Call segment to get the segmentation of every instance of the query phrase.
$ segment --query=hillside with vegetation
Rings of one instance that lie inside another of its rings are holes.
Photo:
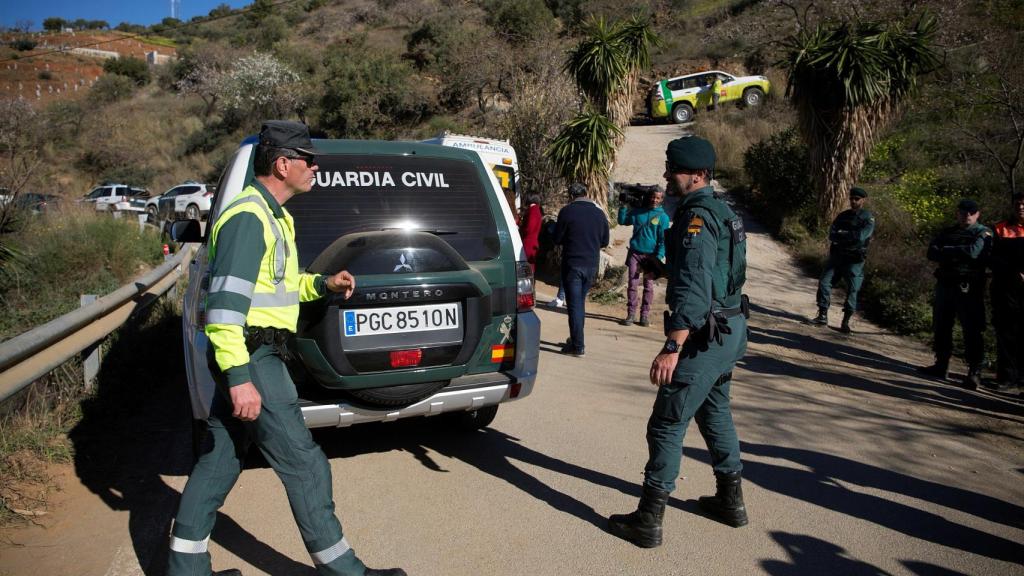
[[[921,242],[949,218],[950,208],[961,195],[979,198],[985,219],[1001,213],[1018,174],[1022,139],[1019,53],[1024,7],[1019,0],[845,3],[772,0],[652,0],[630,3],[545,0],[452,2],[437,0],[259,0],[239,11],[223,5],[186,23],[169,18],[151,27],[121,25],[116,32],[175,52],[177,58],[164,65],[140,66],[132,56],[95,63],[104,70],[88,87],[43,100],[7,98],[2,129],[7,163],[0,186],[78,197],[99,181],[117,181],[150,188],[155,194],[187,179],[214,181],[238,142],[269,116],[307,121],[315,135],[334,138],[419,139],[447,130],[512,140],[521,157],[522,190],[541,194],[550,210],[557,209],[566,173],[547,151],[563,126],[594,101],[566,66],[570,53],[595,34],[595,23],[613,25],[639,15],[657,36],[640,70],[624,116],[640,112],[650,83],[662,77],[708,69],[767,74],[775,89],[767,107],[698,115],[694,130],[715,140],[721,156],[719,174],[724,182],[746,192],[747,201],[783,237],[796,243],[812,268],[821,255],[823,214],[806,161],[810,152],[798,129],[798,115],[787,95],[786,55],[799,35],[823,27],[869,23],[910,27],[926,13],[936,22],[929,41],[938,61],[921,72],[916,86],[883,117],[871,121],[862,164],[846,169],[869,189],[881,222],[869,269],[868,298],[880,320],[907,332],[927,328],[927,266]],[[49,53],[34,59],[41,46],[69,41],[62,29],[30,37],[37,45],[25,50],[27,36],[11,30],[1,56],[9,73],[57,57],[81,59],[81,55]]]

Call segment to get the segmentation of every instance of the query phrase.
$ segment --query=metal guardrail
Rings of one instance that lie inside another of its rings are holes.
[[[183,273],[183,266],[194,252],[194,245],[188,245],[162,265],[143,276],[92,303],[35,328],[0,344],[0,403],[36,380],[105,338],[129,319],[133,311],[149,299],[159,297],[172,288]]]

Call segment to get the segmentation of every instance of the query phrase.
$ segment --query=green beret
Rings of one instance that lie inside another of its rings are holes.
[[[686,136],[672,141],[668,145],[666,152],[667,161],[673,167],[689,170],[714,169],[716,157],[712,144],[707,140],[694,136]]]
[[[862,188],[856,186],[851,188],[849,195],[854,198],[868,198],[868,193]]]

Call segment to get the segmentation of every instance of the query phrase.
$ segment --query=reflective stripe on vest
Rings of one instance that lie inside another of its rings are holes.
[[[208,552],[209,536],[202,540],[197,541],[180,538],[175,536],[171,536],[170,551],[187,554],[199,554]]]
[[[234,201],[223,213],[229,219],[242,212],[252,214],[260,220],[264,228],[264,240],[268,249],[262,258],[257,278],[253,281],[233,276],[217,276],[210,279],[210,295],[219,292],[238,295],[250,300],[248,315],[230,310],[210,308],[207,312],[207,320],[210,324],[270,326],[294,330],[300,301],[300,288],[298,274],[293,278],[288,274],[295,274],[296,262],[288,262],[296,256],[291,244],[291,234],[283,228],[288,224],[278,221],[257,188],[247,187],[247,194]],[[215,226],[215,231],[219,232],[219,226]]]
[[[232,206],[239,206],[246,203],[252,203],[258,205],[263,211],[266,216],[272,232],[275,238],[274,274],[272,281],[274,284],[278,284],[284,279],[286,260],[290,255],[287,244],[277,224],[276,219],[264,201],[260,198],[251,195],[248,197],[232,204]]]
[[[320,565],[324,565],[329,564],[342,556],[352,548],[344,537],[332,546],[324,550],[317,552],[311,552],[310,555],[315,564]]]

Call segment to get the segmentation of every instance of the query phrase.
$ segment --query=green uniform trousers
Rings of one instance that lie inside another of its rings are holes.
[[[857,298],[863,282],[863,276],[864,261],[853,261],[840,257],[830,257],[826,266],[825,270],[820,278],[817,295],[817,302],[819,309],[828,309],[830,305],[833,281],[837,276],[839,281],[845,280],[847,284],[847,296],[843,307],[844,311],[853,312],[857,310]]]
[[[649,459],[645,468],[645,486],[669,492],[675,490],[675,481],[679,474],[685,433],[691,419],[695,419],[707,446],[714,471],[722,473],[733,473],[742,471],[739,443],[730,408],[730,379],[728,375],[745,352],[747,340],[747,320],[741,315],[728,319],[729,334],[723,334],[723,344],[701,342],[702,336],[691,336],[684,345],[671,383],[659,388],[647,429]]]
[[[936,282],[933,309],[934,352],[937,360],[941,363],[948,363],[953,351],[953,327],[956,320],[960,321],[963,333],[965,348],[965,359],[970,367],[980,367],[984,359],[984,332],[986,325],[984,299],[984,279],[979,278],[971,280],[940,280]]]
[[[343,537],[342,527],[334,513],[331,474],[328,461],[306,427],[297,402],[297,392],[284,363],[272,346],[264,345],[252,352],[250,360],[251,377],[262,398],[261,412],[254,422],[242,422],[231,415],[232,407],[224,389],[219,389],[214,399],[207,433],[202,444],[202,452],[184,489],[172,531],[168,576],[208,576],[211,572],[211,562],[207,548],[217,512],[240,474],[248,448],[254,442],[283,483],[300,535],[320,575],[363,576],[365,567]]]

